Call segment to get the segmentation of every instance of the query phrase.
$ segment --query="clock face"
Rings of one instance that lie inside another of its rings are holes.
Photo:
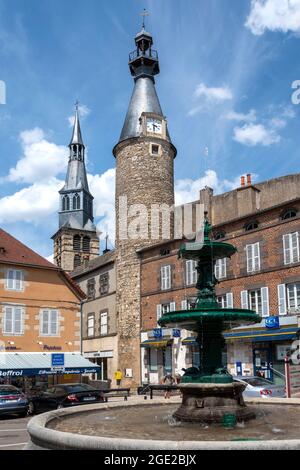
[[[162,121],[158,120],[159,119],[148,118],[147,121],[147,131],[152,133],[161,134],[162,132]]]

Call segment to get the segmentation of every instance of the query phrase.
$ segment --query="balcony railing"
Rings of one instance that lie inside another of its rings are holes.
[[[158,55],[157,51],[152,49],[148,49],[147,51],[142,52],[142,51],[138,49],[136,50],[135,50],[129,54],[129,60],[130,62],[140,57],[151,58],[155,60],[158,60]]]

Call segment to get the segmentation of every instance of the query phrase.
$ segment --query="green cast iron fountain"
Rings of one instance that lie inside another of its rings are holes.
[[[200,242],[196,241],[183,244],[179,251],[179,257],[188,260],[195,260],[197,264],[196,268],[198,276],[196,287],[198,291],[195,307],[191,309],[172,312],[164,314],[159,321],[160,326],[172,327],[177,326],[197,333],[197,341],[200,354],[200,368],[194,367],[185,370],[180,386],[183,398],[180,408],[176,411],[174,415],[178,420],[214,423],[226,423],[231,416],[234,421],[244,421],[254,418],[254,413],[246,407],[242,395],[246,385],[234,381],[232,375],[222,366],[222,351],[224,344],[223,331],[239,325],[260,322],[260,317],[254,311],[234,308],[220,308],[217,301],[215,290],[215,286],[218,282],[215,276],[214,269],[216,260],[227,257],[229,258],[237,251],[235,247],[229,244],[210,240],[211,227],[205,212],[204,231],[204,240]]]

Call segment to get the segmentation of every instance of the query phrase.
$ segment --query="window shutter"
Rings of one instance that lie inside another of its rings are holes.
[[[14,309],[14,327],[13,329],[15,334],[21,334],[22,332],[22,308],[16,307]]]
[[[47,310],[43,310],[41,313],[41,334],[44,335],[48,335],[49,329],[49,311]]]
[[[52,335],[56,336],[58,333],[58,312],[55,310],[51,310],[50,313],[50,335]]]
[[[262,306],[262,317],[268,317],[269,315],[269,291],[268,287],[265,287],[261,288]]]
[[[20,271],[15,271],[15,289],[19,291],[22,290],[23,286],[22,284],[23,278],[22,272]]]
[[[171,267],[170,265],[166,267],[167,274],[166,279],[166,289],[170,289],[171,287]]]
[[[260,245],[259,243],[255,243],[253,246],[253,251],[254,251],[253,255],[254,263],[254,271],[260,270]]]
[[[227,292],[226,297],[227,308],[233,308],[233,293],[228,293]]]
[[[162,314],[162,307],[160,303],[159,306],[158,304],[156,308],[157,316],[157,321],[161,318]]]
[[[164,285],[165,287],[165,272],[164,267],[161,267],[160,271],[161,275],[161,290],[164,290],[165,289]]]
[[[187,260],[186,263],[186,285],[190,285],[191,281],[190,280],[190,267],[191,265],[190,260]]]
[[[218,280],[220,277],[220,261],[222,260],[218,259],[217,259],[215,263],[215,276]]]
[[[11,307],[5,307],[4,316],[3,332],[7,334],[12,334],[13,332],[13,308]]]
[[[296,232],[291,234],[291,246],[292,258],[292,262],[298,262],[299,260],[299,241],[298,232]]]
[[[12,270],[8,270],[7,273],[6,285],[7,289],[14,289],[14,271]]]
[[[278,292],[278,299],[279,315],[285,315],[287,314],[286,297],[286,288],[285,284],[281,284],[277,286]]]
[[[248,291],[246,290],[242,291],[241,292],[241,307],[242,309],[246,309],[250,308],[248,306]]]
[[[170,312],[174,312],[176,309],[176,303],[175,302],[171,302],[170,305]]]
[[[181,309],[183,310],[187,310],[187,300],[185,299],[186,300],[182,300],[181,303]]]
[[[290,234],[287,234],[283,235],[283,240],[284,258],[284,264],[290,264],[291,262],[291,255],[290,238]]]
[[[252,272],[253,268],[252,251],[252,247],[251,245],[247,245],[246,248],[247,266],[247,273]]]

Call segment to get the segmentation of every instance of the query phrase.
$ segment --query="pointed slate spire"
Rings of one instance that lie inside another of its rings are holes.
[[[75,144],[83,145],[84,147],[81,131],[79,117],[78,104],[79,106],[78,100],[75,104],[75,116],[74,121],[73,132],[71,140],[70,145]]]

